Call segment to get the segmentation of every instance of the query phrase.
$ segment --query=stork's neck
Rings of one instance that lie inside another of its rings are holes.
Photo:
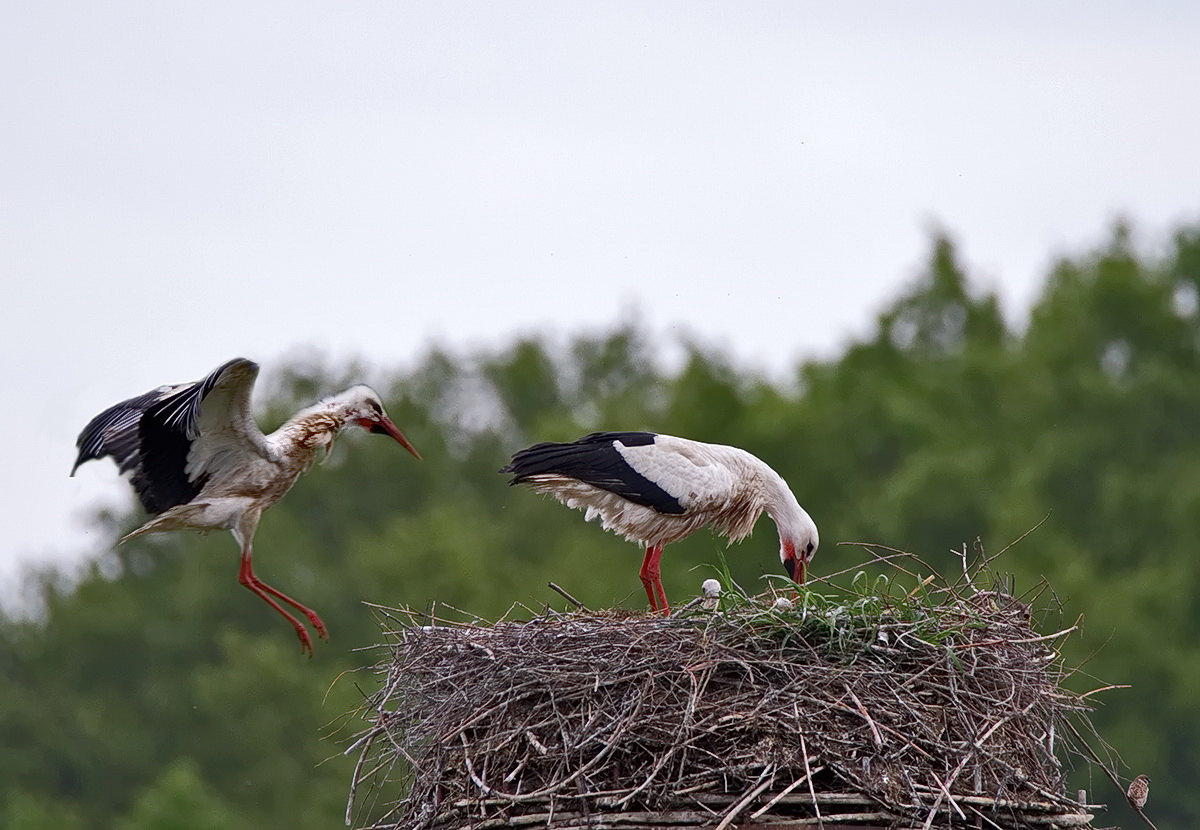
[[[288,449],[314,451],[321,447],[330,445],[335,437],[347,424],[345,413],[326,402],[322,402],[297,412],[270,437],[279,445]]]
[[[755,459],[761,465],[759,473],[763,488],[765,504],[764,508],[776,524],[781,542],[793,541],[806,536],[815,529],[815,524],[809,515],[799,504],[795,496],[784,479],[764,462]]]

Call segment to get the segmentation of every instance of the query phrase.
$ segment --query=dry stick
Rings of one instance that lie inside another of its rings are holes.
[[[922,830],[929,830],[932,824],[933,819],[945,795],[949,793],[949,788],[955,781],[973,755],[975,753],[966,753],[955,769],[944,783],[939,781],[940,792],[924,823]],[[1024,715],[1033,707],[1032,703],[1019,713],[1012,713],[998,720],[978,739],[971,744],[976,751],[981,750],[982,746],[999,727],[1019,714]],[[961,815],[961,809],[956,807]]]
[[[807,772],[806,774],[797,779],[772,798],[768,803],[750,815],[750,819],[756,819],[768,811],[776,804],[787,796],[798,786],[808,780],[810,776]],[[813,774],[823,771],[826,767],[822,766],[813,770]],[[814,756],[813,760],[817,760]]]
[[[860,569],[865,565],[887,563],[894,559],[912,557],[911,553],[900,551],[884,555],[878,554],[871,551],[873,558],[870,562],[859,563],[832,573],[812,578],[812,583],[826,582],[834,578]],[[856,542],[838,542],[837,546],[857,546],[869,549],[870,543]]]
[[[587,612],[588,610],[584,604],[569,593],[564,589],[552,581],[547,583],[548,587],[555,591],[577,607],[581,611]]]
[[[707,813],[692,811],[644,812],[621,813],[614,823],[600,823],[604,816],[583,812],[569,811],[555,814],[546,812],[488,819],[466,825],[462,830],[484,830],[488,828],[503,828],[533,826],[546,827],[556,817],[561,821],[578,821],[578,824],[558,825],[565,830],[573,830],[577,828],[614,828],[619,826],[635,828],[662,827],[699,827],[711,818]],[[886,814],[847,814],[836,818],[841,821],[860,820],[864,817],[891,818]],[[788,826],[812,824],[811,820],[790,820]]]
[[[348,756],[355,750],[381,733],[386,731],[382,725],[378,725],[368,730],[359,737],[342,752],[343,756]]]
[[[1079,623],[1070,627],[1051,634],[1021,639],[998,639],[958,644],[952,644],[952,648],[965,649],[981,647],[989,647],[997,645],[1010,645],[1031,644],[1051,640],[1068,635],[1078,629]]]
[[[871,717],[861,701],[848,684],[843,684],[846,690],[856,705],[861,715],[866,721],[870,727],[875,744],[878,748],[882,748],[883,744],[882,736],[875,722]]]
[[[818,802],[812,780],[812,774],[808,758],[808,754],[804,735],[800,734],[801,749],[804,762],[806,776],[808,780],[808,788],[812,801],[817,821],[819,827],[824,827]]]
[[[941,792],[955,812],[965,821],[966,817],[962,809],[955,801],[952,794],[950,792],[948,786],[943,784],[940,780],[936,779]]]
[[[932,758],[930,753],[918,746],[910,739],[895,729],[885,725],[881,728],[888,733],[893,735],[900,739],[908,747],[914,750],[919,754],[927,758]],[[861,717],[865,717],[868,722],[874,725],[870,718],[862,712],[836,700],[831,700],[830,705],[831,708]]]
[[[986,565],[1003,554],[1037,530],[1051,517],[1053,511],[1050,511],[1038,522],[1032,527],[1020,536],[1011,542],[996,554],[986,558],[983,564]]]
[[[1046,799],[1051,803],[1057,803],[1062,806],[1076,806],[1067,796],[1053,793],[1034,783],[1006,762],[987,749],[980,747],[979,751],[980,755],[985,756],[993,761],[1006,767],[1010,775],[1021,781],[1034,792]]]
[[[820,803],[825,805],[870,808],[878,806],[877,799],[873,796],[860,792],[822,792],[817,794],[817,798]],[[786,806],[811,806],[811,796],[802,793],[781,798],[775,796]],[[814,767],[813,772],[814,777],[826,769],[824,767]],[[721,798],[721,796],[709,795],[708,800]],[[827,813],[826,820],[832,820]],[[803,783],[803,775],[799,783]]]
[[[618,726],[614,727],[614,736],[608,741],[600,752],[569,775],[550,786],[524,796],[502,792],[487,785],[475,772],[470,762],[469,756],[465,754],[463,758],[467,771],[473,782],[485,793],[514,802],[530,801],[548,795],[555,795],[565,786],[582,775],[611,752],[617,746],[617,735],[640,713],[642,701],[639,701],[630,714]],[[459,737],[465,749],[467,740],[465,734],[459,732]]]
[[[361,774],[358,780],[368,780],[374,778],[383,768],[391,765],[395,761],[390,761],[387,759],[383,759],[370,770],[364,774]]]
[[[1064,719],[1065,724],[1075,736],[1079,742],[1116,788],[1124,795],[1126,791],[1115,774],[1100,758],[1090,745],[1082,736],[1071,721]],[[1156,826],[1143,812],[1130,802],[1130,804],[1143,822],[1153,830],[1157,830]]]
[[[1078,696],[1080,700],[1086,699],[1092,695],[1115,689],[1123,689],[1132,688],[1131,684],[1110,684],[1081,694]]]
[[[856,546],[861,547],[873,557],[871,561],[858,564],[813,581],[826,581],[836,576],[860,569],[866,565],[887,563],[898,571],[919,580],[923,577],[903,567],[892,559],[910,559],[920,564],[929,571],[936,573],[936,570],[914,553],[874,543],[864,542],[838,542],[837,545]],[[888,551],[887,555],[878,553],[876,549]]]
[[[994,811],[1003,809],[1052,814],[1061,812],[1066,807],[1075,808],[1073,812],[1078,812],[1078,806],[1097,806],[1095,805],[1084,805],[1082,800],[1078,801],[1072,801],[1068,798],[1061,798],[1057,801],[1027,801],[981,796],[951,795],[952,799],[962,805],[969,807],[987,807]],[[914,784],[916,788],[922,791],[935,792],[935,788],[924,785]]]
[[[773,765],[767,765],[760,776],[760,783],[730,810],[716,828],[716,830],[725,830],[750,802],[764,791],[774,780],[773,773],[774,769]]]
[[[1133,803],[1132,799],[1126,796],[1127,800],[1132,808],[1136,811],[1140,818],[1149,826],[1155,830],[1158,830],[1151,821],[1144,813],[1142,808]]]
[[[673,760],[673,753],[675,748],[671,751],[663,754],[642,783],[633,789],[621,799],[615,803],[615,806],[622,808],[651,784],[652,781],[666,764]]]
[[[368,738],[368,742],[363,748],[363,750],[358,759],[352,774],[350,792],[348,798],[345,816],[345,822],[346,826],[351,826],[352,816],[359,780],[359,775],[364,764],[370,744]],[[375,737],[373,732],[370,737]]]
[[[829,814],[824,817],[806,818],[788,818],[785,823],[780,824],[745,826],[745,830],[768,830],[768,828],[787,828],[806,827],[815,825],[823,829],[826,821],[832,824],[853,822],[855,827],[862,827],[862,822],[893,822],[897,819],[895,814],[883,811],[876,812],[844,813]],[[913,825],[899,825],[889,824],[901,830],[908,830]]]
[[[968,809],[975,813],[977,817],[985,821],[990,825],[997,830],[1003,830],[1005,829],[986,816],[979,808],[968,805]]]
[[[910,591],[906,595],[905,599],[911,601],[917,592],[925,588],[935,580],[935,574],[930,574],[922,580]]]

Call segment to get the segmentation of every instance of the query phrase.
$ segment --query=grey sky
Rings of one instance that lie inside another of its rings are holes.
[[[1036,291],[1051,254],[1093,243],[1117,214],[1129,215],[1153,239],[1200,211],[1199,10],[1195,3],[683,3],[129,3],[7,3],[0,15],[0,262],[5,288],[0,446],[5,463],[0,580],[11,577],[18,559],[67,558],[109,541],[86,537],[81,519],[101,499],[126,498],[112,465],[91,464],[68,479],[78,430],[100,408],[164,382],[191,380],[237,354],[271,366],[300,346],[392,365],[411,362],[431,340],[462,350],[541,328],[561,333],[610,325],[631,305],[666,339],[688,330],[758,365],[781,367],[801,354],[834,353],[922,261],[931,222],[957,234],[969,263],[1017,314]]]

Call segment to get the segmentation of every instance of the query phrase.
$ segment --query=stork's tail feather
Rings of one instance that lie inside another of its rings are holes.
[[[165,532],[192,528],[191,521],[199,519],[209,505],[206,501],[174,507],[121,538],[118,545],[137,537],[153,533]]]
[[[612,448],[610,443],[602,446],[547,442],[534,445],[515,454],[509,464],[498,471],[503,474],[513,474],[510,484],[516,484],[528,481],[531,477],[543,475],[557,475],[586,480],[592,477],[587,475],[587,471],[595,473],[598,469],[612,464]]]
[[[565,462],[577,453],[572,445],[549,442],[537,444],[514,454],[510,462],[499,470],[499,474],[512,474],[513,478],[508,482],[511,486],[527,480],[530,476],[548,473],[561,472]]]

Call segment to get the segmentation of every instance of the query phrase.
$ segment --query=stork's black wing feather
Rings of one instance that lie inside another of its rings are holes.
[[[656,434],[644,432],[596,432],[569,443],[539,443],[516,453],[509,464],[498,472],[513,474],[510,484],[522,483],[537,475],[556,475],[576,479],[662,513],[681,514],[686,512],[678,499],[633,469],[613,444],[618,441],[625,446],[642,446],[654,443]]]
[[[157,514],[171,507],[191,501],[203,487],[204,479],[190,480],[186,472],[187,458],[192,442],[198,435],[198,424],[202,402],[231,367],[242,364],[258,369],[252,362],[239,358],[223,364],[200,381],[163,387],[114,405],[93,418],[84,429],[77,442],[79,453],[72,472],[87,461],[108,456],[116,461],[122,473],[132,472],[131,482],[146,512]]]
[[[124,474],[141,462],[138,447],[138,422],[147,408],[181,387],[177,386],[163,386],[137,397],[115,404],[94,417],[84,428],[77,440],[78,455],[71,472],[73,476],[79,466],[88,461],[111,456]]]

